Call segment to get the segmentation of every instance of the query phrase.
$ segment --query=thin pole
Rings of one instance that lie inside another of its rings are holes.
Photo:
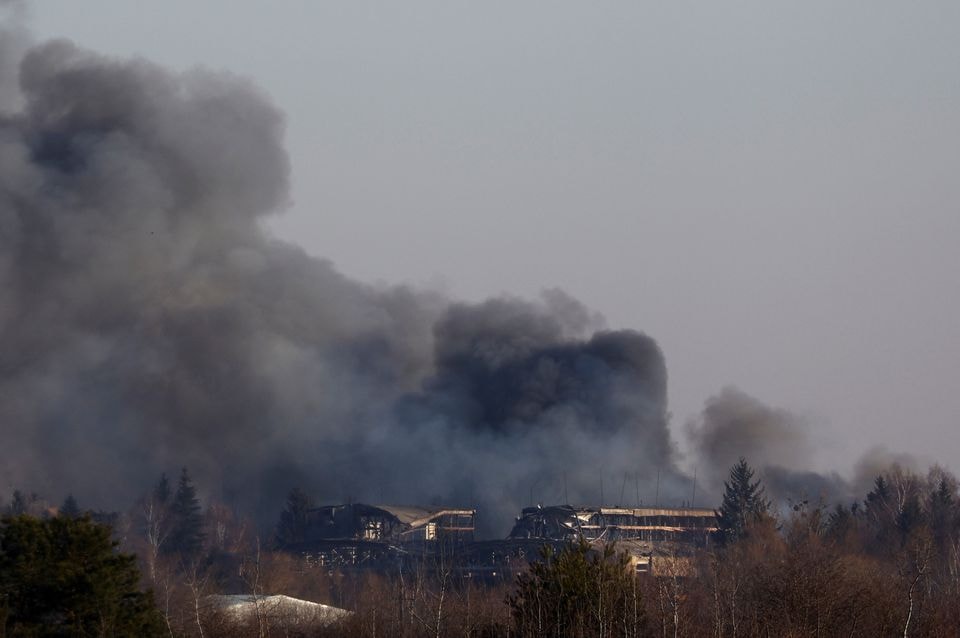
[[[639,471],[635,475],[636,500],[636,507],[640,507],[641,502],[640,498],[639,483]]]
[[[625,471],[621,489],[620,496],[617,506],[621,508],[624,504],[624,494],[626,482],[627,482],[628,475]]]
[[[604,501],[603,478],[603,473],[601,469],[600,474],[600,506],[603,507]]]
[[[655,507],[659,507],[659,500],[660,478],[660,469],[658,466],[657,473],[656,484]]]
[[[693,490],[691,504],[691,508],[695,506],[696,488],[697,478],[697,468],[695,467],[693,482]]]
[[[567,488],[567,474],[565,470],[563,474],[564,488],[564,496],[565,504],[569,505],[570,504],[569,499]]]

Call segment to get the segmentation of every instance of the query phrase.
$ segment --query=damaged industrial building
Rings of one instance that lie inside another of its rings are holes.
[[[310,564],[321,566],[379,566],[411,556],[420,556],[444,552],[451,555],[474,541],[476,510],[461,508],[373,505],[350,503],[313,508],[307,511],[303,541],[287,548],[302,553]]]
[[[598,548],[610,543],[627,553],[634,568],[639,572],[657,571],[658,564],[673,563],[709,543],[711,534],[717,530],[716,512],[712,509],[647,507],[633,508],[611,507],[538,506],[524,508],[506,539],[478,541],[474,538],[477,511],[471,508],[398,506],[351,503],[313,508],[306,513],[306,527],[303,541],[285,548],[302,555],[308,566],[335,568],[386,568],[438,555],[454,562],[461,570],[492,577],[509,577],[538,555],[544,544],[557,548],[581,538]]]
[[[618,548],[628,554],[637,571],[649,571],[656,568],[657,557],[674,559],[690,554],[693,549],[705,546],[717,528],[716,512],[712,509],[687,507],[679,508],[642,507],[638,508],[606,507],[593,508],[565,505],[544,507],[539,506],[524,508],[509,535],[509,539],[533,539],[556,542],[572,542],[582,538],[594,546],[616,543]]]
[[[544,507],[539,506],[524,508],[510,534],[510,538],[540,538],[556,540],[575,540],[580,537],[590,541],[605,541],[636,540],[654,544],[672,543],[687,546],[703,545],[710,533],[716,530],[716,515],[713,509],[699,508],[622,508],[618,507],[578,508],[566,505]]]

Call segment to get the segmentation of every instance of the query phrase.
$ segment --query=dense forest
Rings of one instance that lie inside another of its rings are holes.
[[[746,460],[732,467],[717,511],[718,529],[706,546],[676,557],[657,556],[650,573],[635,574],[614,543],[600,549],[580,541],[557,551],[545,547],[525,571],[504,581],[480,580],[458,570],[443,555],[424,560],[416,567],[393,570],[342,570],[307,566],[300,556],[279,550],[281,537],[296,533],[298,513],[310,502],[305,492],[295,488],[269,534],[222,503],[202,505],[187,469],[172,483],[165,475],[126,512],[88,512],[71,496],[57,507],[17,490],[5,505],[0,531],[0,636],[731,636],[955,636],[960,626],[960,505],[957,478],[936,466],[923,475],[895,466],[877,476],[872,489],[854,504],[829,504],[807,499],[782,508],[771,504]],[[208,603],[215,594],[284,595],[328,604],[353,612],[335,622],[287,622],[259,612],[239,624]]]

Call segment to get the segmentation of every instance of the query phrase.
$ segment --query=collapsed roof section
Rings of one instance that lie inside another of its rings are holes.
[[[697,508],[606,508],[575,507],[568,505],[525,507],[519,516],[509,537],[513,539],[536,538],[565,541],[582,537],[589,541],[616,541],[633,540],[651,542],[681,542],[699,544],[706,541],[708,535],[717,529],[716,515],[713,509]]]
[[[307,542],[335,540],[348,540],[382,542],[400,545],[423,543],[430,544],[441,542],[459,544],[473,542],[475,509],[458,508],[353,504],[343,504],[315,508],[308,511],[305,538]]]
[[[689,572],[689,556],[694,548],[706,545],[712,532],[718,530],[715,510],[702,508],[605,508],[575,507],[568,505],[529,507],[523,509],[510,534],[510,539],[539,539],[550,542],[572,542],[582,537],[598,550],[607,543],[616,542],[617,551],[625,551],[635,571],[681,575]]]

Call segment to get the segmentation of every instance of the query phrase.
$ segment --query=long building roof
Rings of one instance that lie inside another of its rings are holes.
[[[472,516],[476,513],[474,509],[435,507],[407,506],[381,505],[376,505],[375,507],[386,511],[395,516],[403,523],[413,527],[417,527],[425,524],[435,517],[443,515],[455,515]]]
[[[597,507],[562,505],[528,507],[523,509],[523,514],[532,513],[536,511],[561,510],[580,518],[589,517],[599,513],[605,515],[623,515],[639,517],[668,516],[673,517],[699,517],[712,518],[716,516],[715,510],[708,508],[673,508],[651,507],[628,508],[618,507]]]

